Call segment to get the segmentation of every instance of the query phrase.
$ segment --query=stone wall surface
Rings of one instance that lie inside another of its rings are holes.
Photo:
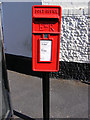
[[[89,63],[90,61],[89,53],[90,45],[88,38],[88,2],[60,2],[60,0],[57,1],[59,2],[55,2],[55,0],[43,0],[43,5],[60,5],[62,8],[62,20],[61,35],[61,39],[60,56],[60,61],[74,62],[83,63]]]

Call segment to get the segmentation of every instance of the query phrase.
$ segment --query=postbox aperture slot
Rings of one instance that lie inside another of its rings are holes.
[[[53,43],[52,39],[45,38],[47,39],[44,38],[43,40],[43,38],[39,40],[39,62],[52,62],[52,43]]]
[[[59,32],[59,19],[54,19],[56,18],[52,19],[48,18],[50,19],[47,18],[47,19],[40,18],[42,19],[38,18],[35,18],[33,21],[33,33],[42,33],[49,32],[47,33],[53,32],[51,33]],[[57,26],[57,27],[56,28],[56,26]]]

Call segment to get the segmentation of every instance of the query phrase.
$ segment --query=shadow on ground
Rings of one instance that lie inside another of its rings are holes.
[[[60,61],[59,66],[59,71],[57,72],[52,72],[50,73],[50,77],[55,78],[71,79],[81,80],[89,83],[90,81],[90,63],[82,63],[70,62]],[[21,73],[23,73],[29,75],[40,77],[42,77],[42,73],[44,72],[36,72],[32,70],[32,59],[27,57],[17,56],[14,55],[6,54],[6,59],[7,69],[10,70],[15,71]]]
[[[37,76],[38,77],[42,77],[42,72],[36,72],[32,70],[32,60],[33,59],[29,58],[18,56],[7,54],[6,55],[6,59],[7,69],[10,70],[21,73],[28,75]]]

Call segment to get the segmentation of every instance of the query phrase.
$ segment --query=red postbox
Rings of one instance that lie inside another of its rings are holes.
[[[40,71],[51,72],[55,72],[59,70],[59,58],[60,46],[60,42],[61,26],[61,8],[60,6],[44,5],[34,5],[32,8],[32,67],[33,71]]]

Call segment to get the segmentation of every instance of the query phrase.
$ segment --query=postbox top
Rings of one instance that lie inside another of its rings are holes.
[[[58,20],[61,16],[61,7],[56,5],[35,5],[31,8],[33,9],[32,12],[32,17],[35,18],[58,18]]]

